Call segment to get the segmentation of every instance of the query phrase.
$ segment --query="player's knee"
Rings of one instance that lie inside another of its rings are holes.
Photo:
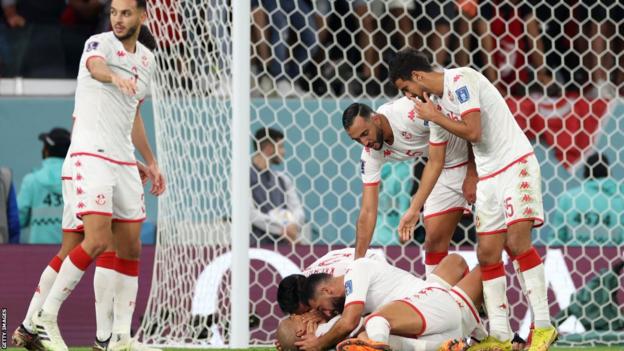
[[[425,239],[424,248],[425,252],[441,252],[448,251],[448,246],[450,244],[443,239],[442,236],[433,234],[432,236],[428,234]]]
[[[445,257],[443,261],[441,262],[445,262],[453,267],[455,267],[462,273],[465,271],[468,266],[465,260],[461,255],[454,253],[452,253]]]
[[[132,242],[125,245],[121,245],[116,250],[119,257],[126,259],[134,260],[138,260],[140,258],[141,250],[141,244],[140,239],[136,241]]]
[[[495,246],[491,246],[483,245],[479,244],[477,248],[477,255],[478,261],[481,266],[493,264],[499,262],[501,259],[501,252]]]

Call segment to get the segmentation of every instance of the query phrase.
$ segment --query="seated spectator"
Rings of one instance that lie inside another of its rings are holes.
[[[19,243],[20,237],[20,228],[19,223],[17,202],[16,200],[15,191],[12,180],[12,173],[7,167],[0,167],[0,244],[13,243]]]
[[[299,197],[290,178],[283,172],[271,169],[271,165],[278,165],[282,163],[285,155],[284,136],[282,132],[271,128],[261,128],[255,134],[255,141],[254,146],[256,153],[252,156],[251,179],[251,189],[253,200],[253,206],[251,210],[252,233],[253,231],[252,241],[272,243],[285,238],[291,241],[298,240],[305,221],[305,214]]]
[[[555,233],[555,238],[551,240],[550,245],[583,246],[622,245],[624,241],[624,188],[614,179],[609,176],[609,162],[605,155],[593,154],[587,159],[584,174],[585,179],[582,184],[561,194],[557,199],[556,210],[553,221]]]
[[[26,175],[22,182],[18,197],[19,213],[19,220],[21,228],[30,227],[30,233],[27,243],[42,244],[60,243],[62,239],[62,231],[61,224],[63,209],[62,187],[61,174],[62,165],[70,144],[70,132],[61,128],[54,128],[48,133],[41,134],[39,138],[43,143],[42,155],[43,159],[41,168]]]

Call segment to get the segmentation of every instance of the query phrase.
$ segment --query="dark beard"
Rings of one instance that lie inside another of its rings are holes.
[[[134,35],[136,31],[140,28],[140,24],[132,28],[130,28],[126,34],[122,36],[117,36],[115,33],[115,37],[122,42],[128,39]]]
[[[337,314],[342,314],[344,309],[345,299],[345,297],[334,297],[332,301],[334,309],[334,310],[336,313]]]

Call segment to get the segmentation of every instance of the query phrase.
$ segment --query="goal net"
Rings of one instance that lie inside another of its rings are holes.
[[[271,219],[264,227],[256,217],[250,235],[249,323],[251,344],[272,344],[278,320],[284,318],[275,301],[277,285],[283,276],[296,273],[330,250],[353,245],[362,187],[359,171],[360,147],[348,138],[341,125],[342,111],[355,100],[376,107],[400,95],[388,80],[388,57],[407,45],[423,49],[439,67],[471,66],[485,74],[500,89],[517,120],[533,144],[541,166],[546,224],[533,232],[536,247],[545,260],[551,314],[558,324],[562,343],[577,345],[596,343],[614,344],[622,341],[622,276],[618,264],[624,255],[624,150],[624,102],[621,97],[624,90],[624,39],[621,26],[624,10],[618,2],[576,3],[545,1],[377,1],[269,0],[251,1],[251,43],[232,42],[231,0],[154,0],[149,3],[150,26],[158,38],[158,68],[153,88],[158,158],[168,182],[168,190],[159,202],[158,235],[152,290],[138,336],[152,344],[221,346],[230,344],[231,248],[231,135],[233,94],[251,94],[250,154],[258,155],[256,149],[281,139],[286,150],[282,161],[274,155],[254,164],[250,176],[256,187],[249,190],[250,198],[259,199],[254,208]],[[419,275],[424,275],[423,228],[418,227],[411,242],[400,246],[395,228],[408,205],[425,161],[421,161],[386,165],[382,172],[378,221],[372,245],[383,249],[390,263]],[[526,338],[531,318],[510,262],[506,259],[512,327]],[[232,45],[251,45],[251,92],[232,91]],[[454,236],[450,250],[461,253],[471,265],[476,264],[476,238],[471,216],[463,219]],[[303,212],[273,210],[294,199],[280,197],[291,184]],[[269,136],[254,140],[257,130],[277,129],[284,137]],[[268,164],[273,174],[286,175],[271,183],[262,167]],[[591,178],[584,175],[587,161],[593,162]],[[284,238],[288,231],[296,240]]]

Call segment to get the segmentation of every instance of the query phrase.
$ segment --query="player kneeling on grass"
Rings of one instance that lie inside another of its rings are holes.
[[[341,314],[330,328],[322,335],[304,334],[294,345],[303,350],[317,350],[328,349],[351,335],[358,327],[361,318],[364,314],[373,313],[365,322],[365,328],[373,331],[388,325],[388,331],[405,336],[418,336],[418,340],[413,340],[420,346],[408,348],[425,350],[435,346],[436,349],[449,339],[459,339],[470,334],[473,330],[478,330],[477,337],[485,337],[484,331],[473,303],[481,304],[481,295],[480,274],[478,270],[466,277],[462,285],[458,285],[450,291],[451,287],[459,282],[467,267],[465,261],[458,255],[449,255],[440,264],[427,281],[417,278],[408,272],[385,263],[372,261],[365,258],[354,261],[345,276],[335,277],[325,274],[316,274],[307,278],[304,290],[304,298],[312,308],[321,311],[328,319]],[[406,310],[406,304],[412,308]],[[396,316],[392,316],[396,312],[401,312]]]

